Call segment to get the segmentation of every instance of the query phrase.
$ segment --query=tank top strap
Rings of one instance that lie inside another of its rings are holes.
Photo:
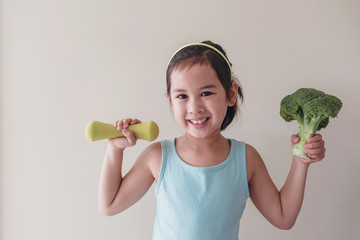
[[[236,145],[234,147],[236,150],[235,154],[236,156],[237,161],[237,166],[236,166],[240,173],[239,175],[241,179],[239,180],[243,183],[242,185],[244,189],[244,193],[247,199],[249,196],[249,192],[247,176],[246,159],[246,143],[242,141],[233,140],[232,138],[232,144]]]
[[[156,185],[155,190],[156,194],[158,192],[162,181],[164,177],[164,174],[166,167],[169,154],[170,156],[169,152],[171,149],[171,142],[172,144],[175,139],[166,139],[161,141],[162,156],[162,160],[161,165],[159,176]]]

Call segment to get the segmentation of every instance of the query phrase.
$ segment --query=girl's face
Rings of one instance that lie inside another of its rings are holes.
[[[196,64],[189,68],[173,71],[170,77],[171,81],[171,85],[169,98],[176,122],[190,135],[197,138],[204,138],[220,134],[220,128],[226,114],[228,106],[232,106],[235,104],[237,96],[237,86],[234,82],[230,95],[227,98],[225,90],[221,84],[214,69],[208,64]]]

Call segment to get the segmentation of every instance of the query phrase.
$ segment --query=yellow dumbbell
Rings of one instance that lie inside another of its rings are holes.
[[[115,128],[113,124],[104,123],[96,121],[91,121],[93,122],[88,123],[86,127],[86,135],[88,139],[92,141],[96,141],[104,139],[113,138],[124,137],[121,131],[119,131]],[[159,133],[159,129],[156,123],[152,121],[151,121],[130,125],[127,129],[131,130],[134,134],[137,139],[142,139],[148,141],[153,141],[158,137]]]

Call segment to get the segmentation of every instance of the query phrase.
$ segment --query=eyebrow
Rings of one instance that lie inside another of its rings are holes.
[[[200,88],[200,90],[208,89],[215,88],[216,88],[216,86],[212,84],[208,85],[206,85]],[[172,91],[173,92],[186,92],[186,90],[178,88],[177,88]]]

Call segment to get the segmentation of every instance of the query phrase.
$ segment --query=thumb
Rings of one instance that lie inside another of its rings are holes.
[[[130,146],[132,146],[136,144],[136,139],[132,131],[129,130],[124,128],[123,130],[122,128],[122,132],[123,134],[126,138]]]
[[[300,141],[300,138],[295,134],[291,136],[291,145],[294,146],[296,144]]]

